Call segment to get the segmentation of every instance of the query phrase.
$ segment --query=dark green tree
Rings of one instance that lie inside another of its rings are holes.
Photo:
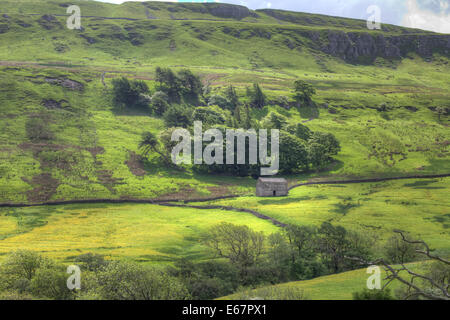
[[[284,116],[280,114],[275,112],[271,112],[268,116],[266,120],[266,124],[268,128],[273,129],[277,129],[281,130],[282,129],[286,126],[287,122],[287,118]]]
[[[180,80],[180,84],[182,88],[182,94],[184,98],[189,100],[193,102],[197,102],[199,97],[202,92],[203,85],[199,77],[195,75],[188,69],[184,69],[179,72],[178,76]]]
[[[262,109],[266,104],[266,98],[259,85],[260,84],[254,83],[252,89],[248,88],[247,89],[247,95],[250,99],[250,103],[252,107]]]
[[[237,94],[235,88],[231,85],[229,85],[225,90],[225,97],[229,102],[231,111],[235,110],[239,105],[240,104],[238,95]]]
[[[284,131],[280,131],[280,136],[279,153],[280,157],[279,162],[279,167],[280,173],[287,174],[300,171],[307,168],[308,162],[308,155],[306,147],[303,141],[296,137]]]
[[[124,262],[112,262],[103,270],[97,274],[97,283],[100,284],[97,289],[103,299],[112,300],[183,300],[191,298],[184,284],[179,280],[169,275],[165,272],[154,268],[143,266],[137,264]]]
[[[312,97],[316,92],[313,86],[302,80],[296,80],[294,83],[294,88],[293,97],[299,107],[303,104],[307,104],[309,105],[312,101]]]
[[[112,79],[114,100],[115,104],[122,107],[140,108],[144,108],[148,107],[148,101],[146,97],[150,92],[148,87],[146,83],[142,81],[138,80],[131,80],[131,81],[124,77]]]
[[[167,94],[161,91],[156,91],[151,98],[151,108],[154,113],[159,116],[161,116],[166,112],[169,107],[168,98]]]
[[[247,226],[239,226],[228,223],[222,223],[211,228],[208,233],[205,243],[211,248],[212,248],[219,257],[226,258],[234,265],[240,269],[241,276],[246,276],[248,268],[257,263],[262,256],[264,249],[264,245],[265,237],[263,233],[253,231]]]
[[[192,112],[190,108],[184,105],[172,105],[166,111],[163,116],[166,127],[181,127],[185,128],[189,127],[192,123]]]
[[[141,140],[139,144],[139,147],[142,151],[143,156],[147,157],[152,151],[160,155],[166,165],[170,165],[172,164],[171,160],[167,154],[164,150],[163,147],[157,137],[153,133],[149,132],[145,132],[142,136]]]
[[[157,67],[155,74],[155,79],[158,83],[158,90],[166,93],[168,97],[170,102],[176,103],[180,101],[182,93],[182,86],[181,81],[173,71],[169,68],[163,68]]]

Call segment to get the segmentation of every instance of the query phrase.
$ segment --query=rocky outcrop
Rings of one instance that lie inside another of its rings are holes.
[[[255,17],[259,16],[253,11],[244,6],[239,5],[235,5],[223,3],[206,3],[202,4],[192,3],[178,3],[176,4],[168,4],[167,10],[171,12],[182,12],[183,9],[198,13],[206,14],[210,14],[217,17],[228,19],[242,20],[243,19],[250,16]]]
[[[330,30],[326,36],[326,40],[320,45],[320,50],[333,56],[339,57],[348,62],[356,63],[359,62],[373,62],[377,57],[381,57],[389,59],[400,59],[404,57],[409,53],[416,53],[425,58],[431,57],[433,53],[437,52],[450,57],[450,35],[443,35],[437,34],[385,36],[382,34],[356,33],[348,33]],[[312,40],[317,40],[317,35],[309,37]]]
[[[227,4],[212,4],[205,7],[207,7],[210,14],[218,17],[225,18],[229,18],[239,20],[243,19],[247,17],[256,15],[256,14],[246,7],[242,6],[233,5]]]
[[[52,15],[44,14],[38,21],[38,22],[41,26],[47,30],[51,30],[57,28],[62,28],[62,25],[54,15]]]

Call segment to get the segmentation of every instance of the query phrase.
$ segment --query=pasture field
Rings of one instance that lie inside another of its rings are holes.
[[[188,196],[195,198],[238,193],[252,194],[254,186],[253,179],[197,175],[188,170],[184,173],[168,170],[160,165],[153,153],[145,162],[141,161],[138,145],[142,132],[147,131],[157,133],[165,128],[162,119],[150,116],[144,112],[117,110],[112,106],[111,92],[103,87],[100,74],[95,72],[25,67],[3,67],[0,76],[2,103],[0,107],[4,116],[0,118],[1,131],[0,197],[3,202],[45,201],[96,198],[158,198],[162,197],[181,198]],[[439,122],[435,113],[419,103],[415,103],[417,111],[410,111],[400,104],[385,113],[372,109],[381,99],[382,94],[373,94],[369,107],[336,107],[337,114],[325,108],[305,108],[301,110],[286,110],[274,105],[253,111],[253,118],[260,120],[273,110],[288,117],[290,124],[302,122],[313,130],[333,133],[341,143],[342,149],[335,162],[328,170],[319,173],[313,172],[288,178],[293,180],[327,176],[339,178],[357,178],[449,173],[450,167],[448,143],[449,139],[448,120],[444,116]],[[29,140],[25,126],[35,118],[42,119],[48,123],[48,130],[54,137],[50,144],[36,144]],[[48,79],[69,79],[83,85],[83,93],[49,83]],[[349,89],[319,89],[317,99],[325,101],[327,95],[341,96],[339,92]],[[448,90],[438,89],[443,92],[436,95],[437,100],[442,95],[448,95]],[[349,104],[358,99],[357,94],[352,94]],[[277,95],[274,90],[266,89],[268,95]],[[45,174],[51,174],[55,182],[49,181]],[[155,83],[149,79],[148,83],[152,88]],[[364,94],[359,91],[361,100],[364,101]],[[111,79],[106,79],[109,87]]]
[[[269,234],[277,232],[278,228],[268,222],[247,214],[217,210],[198,210],[186,208],[172,208],[153,205],[83,205],[49,206],[17,209],[7,208],[0,209],[0,257],[12,251],[19,249],[38,251],[49,257],[70,263],[78,255],[90,252],[104,255],[109,259],[124,259],[142,263],[165,264],[183,257],[198,261],[212,258],[202,243],[202,236],[211,226],[224,222],[248,226],[255,230]]]
[[[425,240],[432,248],[449,255],[450,241],[450,202],[448,198],[450,178],[425,180],[404,180],[373,183],[334,185],[314,185],[298,187],[290,191],[289,196],[284,198],[268,198],[246,197],[210,202],[214,204],[253,209],[284,223],[291,224],[320,226],[322,222],[329,222],[340,225],[346,228],[377,236],[381,249],[385,241],[393,235],[393,230],[402,230],[410,233],[411,237]]]

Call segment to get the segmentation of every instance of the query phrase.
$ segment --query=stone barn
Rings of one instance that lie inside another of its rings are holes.
[[[256,196],[261,197],[270,197],[287,196],[289,191],[288,190],[288,183],[286,179],[280,178],[259,178],[257,182],[256,189]]]

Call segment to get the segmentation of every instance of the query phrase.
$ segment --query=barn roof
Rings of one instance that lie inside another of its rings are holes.
[[[259,181],[263,183],[287,183],[287,180],[283,178],[259,178]]]

